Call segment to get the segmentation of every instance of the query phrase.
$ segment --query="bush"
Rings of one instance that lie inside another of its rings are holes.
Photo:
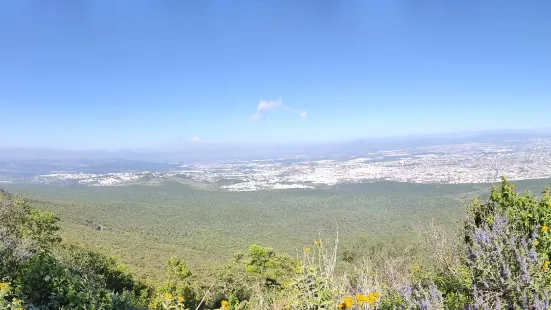
[[[473,294],[475,307],[481,307],[500,308],[498,307],[532,309],[549,308],[550,277],[549,272],[549,238],[548,227],[550,223],[551,207],[549,189],[545,190],[540,201],[529,192],[522,196],[514,192],[514,185],[509,183],[504,177],[500,188],[493,188],[488,203],[482,204],[475,201],[469,210],[470,220],[466,222],[466,239],[467,251],[465,262],[472,272],[473,280]]]
[[[165,281],[158,287],[155,295],[152,299],[149,305],[149,309],[185,309],[192,308],[194,309],[199,306],[199,302],[196,297],[195,287],[193,287],[192,274],[185,262],[175,257],[171,257],[166,264],[166,270]]]
[[[109,291],[102,287],[101,283],[91,280],[85,275],[71,269],[67,266],[61,263],[54,257],[48,254],[41,253],[30,258],[22,262],[16,276],[13,280],[16,294],[22,297],[27,304],[38,305],[43,309],[59,309],[63,307],[68,308],[103,309],[108,307],[111,303],[111,295]]]
[[[76,246],[60,245],[61,240],[57,234],[59,228],[57,224],[58,220],[54,214],[33,209],[19,197],[3,192],[0,201],[0,258],[3,262],[0,266],[1,294],[0,304],[2,308],[13,309],[31,308],[48,309],[139,309],[142,305],[136,297],[146,286],[133,280],[132,276],[113,260],[92,251],[88,251]]]
[[[63,245],[56,248],[55,252],[57,259],[62,261],[76,271],[96,279],[96,281],[102,282],[107,289],[118,294],[128,291],[140,294],[142,290],[147,290],[148,286],[135,280],[132,275],[127,269],[126,266],[119,264],[116,259],[107,256],[96,251],[91,250],[75,245]]]

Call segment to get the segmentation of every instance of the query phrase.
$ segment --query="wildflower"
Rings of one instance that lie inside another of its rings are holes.
[[[536,240],[534,243],[535,246],[539,245],[539,240]]]
[[[305,249],[306,254],[307,253],[310,253],[311,249],[311,247],[310,249],[309,247]]]
[[[551,263],[550,261],[545,261],[543,267],[544,271],[545,269],[546,271]]]
[[[371,305],[372,306],[376,304],[381,294],[379,292],[375,292],[367,295],[356,295],[357,302],[359,306],[361,306],[365,303],[367,303]]]
[[[0,283],[0,290],[8,290],[9,288],[9,283]]]
[[[352,297],[349,296],[344,298],[344,302],[339,304],[338,307],[338,309],[347,309],[351,308],[354,304],[354,301]]]
[[[224,300],[222,301],[221,302],[221,308],[225,310],[229,310],[230,309],[229,302]]]
[[[344,299],[344,302],[347,307],[348,308],[352,307],[354,305],[354,301],[352,297],[349,296]]]
[[[170,293],[168,292],[164,294],[165,298],[168,299],[172,299],[173,297],[174,296]]]
[[[177,299],[179,303],[183,303],[185,299],[183,297],[179,296]]]
[[[543,227],[542,225],[541,231],[544,232],[548,230],[550,228],[546,225],[544,225]]]
[[[380,293],[378,292],[374,292],[376,293],[372,293],[367,296],[368,297],[367,300],[368,303],[373,306],[377,301],[380,296]]]
[[[530,260],[533,264],[534,263],[537,261],[537,255],[536,250],[535,252],[532,248],[531,250],[529,250],[528,254],[530,258]]]
[[[367,295],[356,295],[357,304],[361,307],[366,301],[367,303],[368,297]]]
[[[420,270],[420,266],[418,265],[414,265],[413,267],[413,271],[416,272],[418,272]]]
[[[322,245],[322,244],[321,240],[316,240],[314,243],[316,247],[321,247]]]

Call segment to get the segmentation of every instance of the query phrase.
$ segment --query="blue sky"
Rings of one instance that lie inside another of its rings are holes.
[[[0,146],[23,146],[71,148],[134,148],[207,141],[218,143],[291,143],[344,140],[365,137],[550,126],[551,107],[551,1],[411,1],[365,0],[331,1],[327,0],[175,1],[33,1],[0,1],[0,107],[3,115],[0,124]]]

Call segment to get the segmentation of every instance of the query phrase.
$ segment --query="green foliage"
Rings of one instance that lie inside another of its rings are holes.
[[[192,275],[185,261],[173,256],[168,261],[166,267],[166,276],[169,281],[183,281],[187,279]]]
[[[473,221],[466,221],[466,240],[468,244],[473,244],[468,235],[468,233],[474,229],[486,226],[493,226],[496,216],[503,215],[507,217],[508,221],[508,225],[514,233],[525,239],[535,238],[534,243],[535,249],[541,259],[545,261],[551,260],[551,223],[551,187],[546,187],[539,199],[528,190],[523,196],[515,191],[515,185],[511,183],[504,176],[500,187],[496,186],[492,188],[489,200],[485,203],[481,203],[476,200],[468,207],[468,212]]]
[[[379,182],[366,184],[349,184],[326,190],[294,190],[243,192],[226,192],[202,190],[176,183],[168,183],[158,186],[96,187],[85,186],[65,187],[38,185],[10,185],[15,189],[25,192],[33,208],[51,211],[61,218],[63,240],[85,244],[94,248],[102,248],[118,255],[136,275],[162,280],[164,276],[163,268],[159,268],[159,261],[166,261],[173,255],[183,258],[196,275],[213,280],[212,273],[216,267],[231,258],[234,253],[244,250],[250,244],[268,245],[278,252],[295,256],[297,247],[311,242],[312,236],[333,234],[338,224],[341,235],[340,244],[349,248],[363,236],[369,244],[381,243],[406,246],[416,239],[412,231],[417,223],[433,218],[438,225],[456,225],[456,220],[462,213],[463,200],[486,188],[479,185],[443,185]]]
[[[257,245],[251,245],[246,252],[235,254],[233,258],[218,268],[216,272],[213,288],[214,292],[206,303],[208,307],[219,307],[222,301],[227,302],[231,309],[244,309],[248,307],[248,300],[255,297],[255,292],[262,291],[265,298],[271,299],[274,293],[284,288],[284,284],[292,277],[294,262],[287,254],[280,254],[270,248]]]
[[[250,284],[254,282],[250,275],[246,273],[243,265],[241,261],[244,254],[242,253],[237,253],[233,259],[218,267],[215,273],[214,288],[214,294],[212,294],[206,304],[217,308],[223,300],[249,300],[253,293],[253,286]]]
[[[36,306],[43,309],[140,309],[140,304],[134,293],[145,289],[145,285],[134,282],[131,276],[122,269],[112,260],[91,251],[86,251],[75,246],[59,245],[57,218],[54,214],[33,209],[21,198],[4,193],[0,202],[0,256],[3,262],[0,272],[0,277],[4,281],[0,290],[2,295],[1,303],[3,307],[16,309]]]
[[[57,234],[59,227],[57,224],[59,219],[51,212],[30,209],[20,228],[23,239],[30,239],[35,241],[38,249],[42,251],[49,251],[53,245],[61,241],[61,239]]]
[[[468,209],[470,217],[465,224],[465,239],[468,252],[464,260],[471,270],[473,282],[473,294],[477,305],[481,307],[485,306],[496,307],[500,304],[506,304],[512,307],[520,307],[525,308],[540,307],[540,303],[550,291],[551,277],[548,271],[550,247],[548,241],[551,222],[551,203],[549,199],[549,188],[544,191],[542,197],[538,199],[530,192],[521,195],[514,191],[515,186],[503,178],[501,186],[493,188],[488,202],[480,203],[476,200]]]
[[[526,237],[529,237],[539,231],[540,235],[537,250],[548,261],[551,257],[551,231],[548,230],[551,225],[551,188],[547,186],[538,200],[529,190],[523,195],[519,195],[515,190],[515,185],[511,183],[503,176],[500,187],[493,186],[489,200],[485,203],[480,203],[477,199],[469,206],[468,211],[473,220],[467,222],[466,232],[468,232],[474,227],[479,227],[492,224],[496,215],[502,214],[506,215],[514,231]],[[473,242],[467,237],[467,242]]]
[[[462,263],[455,269],[453,273],[444,273],[433,275],[434,281],[438,288],[443,292],[444,300],[444,304],[447,309],[465,309],[469,305],[473,303],[472,293],[473,279],[472,270]]]
[[[92,208],[73,207],[88,214],[79,221],[94,227],[83,228],[77,219],[66,227],[72,232],[85,231],[76,240],[81,240],[82,236],[94,236],[110,244],[112,238],[121,238],[130,247],[159,246],[149,251],[166,260],[165,272],[156,283],[137,281],[129,270],[116,259],[102,253],[93,247],[60,242],[58,220],[55,214],[30,207],[39,205],[63,209],[64,214],[76,213],[63,203],[55,204],[32,201],[31,205],[19,197],[0,191],[0,260],[0,309],[32,308],[51,309],[256,309],[462,309],[495,308],[499,302],[525,308],[547,308],[544,296],[551,288],[550,274],[551,232],[551,189],[546,189],[539,198],[529,192],[522,196],[514,191],[515,187],[504,179],[500,187],[493,188],[486,202],[475,201],[468,206],[466,219],[459,237],[453,233],[455,226],[447,230],[453,232],[447,235],[440,231],[430,231],[433,241],[426,244],[409,235],[406,240],[409,245],[357,237],[365,233],[358,224],[363,220],[372,223],[385,216],[391,218],[375,227],[390,226],[385,231],[394,230],[406,235],[411,227],[391,217],[394,213],[385,213],[384,201],[376,198],[368,205],[381,204],[376,210],[355,208],[368,201],[341,193],[319,194],[316,201],[324,201],[319,209],[312,208],[308,201],[315,194],[306,191],[297,193],[294,202],[300,202],[298,223],[313,223],[317,217],[341,218],[346,233],[352,233],[353,240],[340,252],[319,241],[301,250],[294,260],[284,252],[254,244],[216,268],[199,272],[185,260],[167,254],[178,253],[176,247],[191,253],[206,252],[223,259],[229,247],[219,246],[232,237],[220,238],[211,231],[240,235],[236,244],[250,237],[258,227],[248,230],[247,224],[234,220],[247,215],[258,221],[256,212],[276,212],[282,226],[292,220],[263,205],[263,199],[256,202],[263,210],[240,209],[240,203],[252,200],[243,194],[227,195],[236,199],[228,209],[223,202],[216,210],[208,210],[222,219],[216,229],[200,221],[200,208],[187,205],[188,216],[202,229],[192,229],[190,238],[172,225],[159,225],[158,217],[170,223],[177,207],[167,207],[169,201],[155,202],[156,207],[144,211],[150,223],[140,219],[119,223],[125,212],[141,212],[143,204],[123,201],[134,197],[119,197],[119,201],[96,205]],[[404,212],[414,204],[428,202],[417,193],[398,193],[396,200]],[[289,198],[283,194],[255,193],[265,199],[282,201]],[[297,242],[295,230],[275,232],[289,237],[288,242]],[[459,196],[448,197],[432,196],[441,203],[459,200]],[[435,203],[416,215],[422,216],[435,212]],[[110,223],[108,217],[96,218],[98,210],[114,217]],[[213,242],[204,246],[195,234]],[[216,192],[210,196],[214,202],[220,202]],[[359,187],[347,188],[357,196]],[[98,221],[105,230],[94,230]],[[136,236],[147,236],[142,244]],[[328,222],[316,222],[327,229]],[[366,216],[351,218],[355,212]],[[134,249],[133,255],[139,256],[143,253]],[[450,206],[442,212],[455,210]],[[324,205],[333,205],[331,210]]]
[[[73,309],[77,308],[94,309],[101,309],[108,308],[111,302],[111,294],[101,284],[86,277],[86,275],[78,273],[67,266],[61,263],[49,254],[38,254],[22,262],[19,267],[19,271],[13,281],[17,295],[24,296],[24,300],[29,304],[39,305],[44,309],[59,309],[63,307]]]
[[[295,262],[294,277],[285,284],[285,290],[282,295],[282,299],[296,309],[316,309],[321,308],[323,309],[330,308],[338,303],[341,288],[340,281],[334,275],[335,262],[333,258],[328,256],[321,243],[317,243],[320,244],[313,249],[309,247],[305,249],[303,260]]]
[[[157,287],[156,293],[149,304],[149,309],[183,309],[192,308],[194,309],[200,304],[196,297],[196,288],[193,287],[193,281],[192,274],[187,265],[186,262],[176,257],[171,257],[167,262],[165,270],[166,270],[165,279],[162,284]]]
[[[256,245],[251,245],[248,250],[247,254],[240,259],[239,262],[243,263],[245,267],[245,271],[257,279],[263,282],[266,287],[276,288],[280,288],[283,282],[291,271],[292,269],[292,262],[289,256],[276,253],[273,249]]]
[[[71,244],[66,244],[57,247],[55,252],[57,259],[65,263],[77,271],[84,274],[95,277],[97,281],[101,281],[107,289],[121,295],[125,291],[133,292],[139,295],[144,291],[147,293],[148,286],[135,280],[131,274],[124,265],[118,263],[116,259],[95,251]]]
[[[3,193],[3,199],[0,200],[0,258],[3,263],[0,267],[0,278],[11,278],[16,270],[19,263],[26,258],[37,253],[46,252],[50,251],[54,245],[59,242],[57,220],[51,213],[34,210],[20,197],[5,193]]]
[[[403,297],[403,296],[394,293],[394,294],[385,297],[381,299],[381,301],[379,304],[379,308],[382,309],[389,310],[400,309],[404,309],[405,307],[406,302]]]
[[[2,282],[1,284],[0,282],[0,309],[11,310],[22,310],[24,305],[23,301],[22,301],[17,298],[13,296],[12,291],[11,283]],[[1,195],[3,193],[1,192],[0,192]],[[2,198],[1,196],[0,199]]]

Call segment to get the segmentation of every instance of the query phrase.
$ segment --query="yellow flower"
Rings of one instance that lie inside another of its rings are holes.
[[[548,230],[550,228],[546,225],[544,225],[543,227],[542,225],[541,231],[544,232]]]
[[[347,309],[351,308],[354,304],[354,299],[352,297],[348,296],[344,298],[344,302],[337,305],[337,308],[340,309]]]
[[[380,293],[376,292],[377,293],[372,293],[368,295],[368,299],[367,301],[370,305],[374,305],[377,301],[380,295]]]
[[[164,294],[165,298],[170,299],[174,298],[173,297],[173,295],[172,294],[167,292],[167,293]]]
[[[306,254],[307,253],[310,253],[311,249],[311,247],[310,249],[309,247],[305,249]]]
[[[536,240],[534,243],[535,246],[539,245],[539,240]]]
[[[8,290],[9,288],[9,283],[0,283],[0,290]]]
[[[224,300],[224,301],[221,302],[221,308],[227,310],[229,310],[230,309],[229,304],[229,302]]]
[[[546,271],[551,263],[550,261],[545,261],[543,267]]]
[[[361,307],[366,301],[367,303],[368,297],[369,296],[363,295],[356,295],[357,304]]]
[[[316,240],[314,243],[316,247],[321,247],[322,245],[322,244],[321,240]]]
[[[420,270],[420,266],[416,265],[413,266],[413,271],[416,272]]]
[[[381,294],[378,292],[374,292],[376,293],[371,293],[367,295],[356,295],[357,302],[359,306],[361,306],[365,303],[367,303],[373,306],[377,301]]]
[[[177,299],[179,303],[183,303],[185,299],[183,297],[179,296]]]

